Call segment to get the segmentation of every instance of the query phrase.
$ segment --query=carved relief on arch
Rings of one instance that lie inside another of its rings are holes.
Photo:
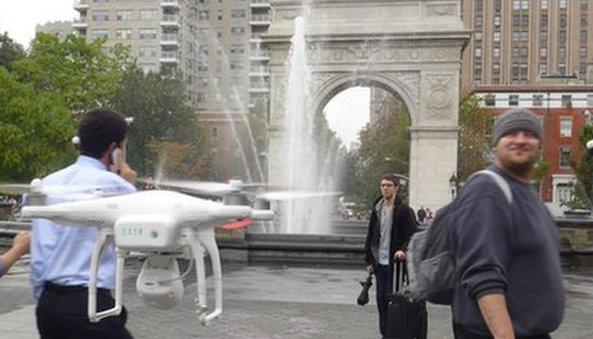
[[[450,75],[429,75],[425,77],[427,84],[427,103],[423,118],[434,120],[449,120],[453,104],[454,76]]]

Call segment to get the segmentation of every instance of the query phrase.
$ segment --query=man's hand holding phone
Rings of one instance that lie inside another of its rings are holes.
[[[137,173],[127,164],[125,154],[125,139],[120,145],[120,147],[114,149],[112,153],[112,163],[110,166],[110,171],[119,174],[123,178],[129,182],[133,184],[136,182],[137,177]]]

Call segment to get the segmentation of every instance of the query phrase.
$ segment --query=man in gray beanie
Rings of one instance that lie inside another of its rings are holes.
[[[457,282],[452,306],[454,334],[457,339],[504,338],[547,338],[561,324],[564,308],[564,298],[559,255],[559,236],[552,217],[531,186],[534,166],[540,155],[541,150],[542,130],[539,118],[528,110],[519,108],[507,111],[496,119],[494,130],[495,163],[488,169],[497,173],[507,184],[511,191],[512,201],[507,198],[500,187],[490,175],[480,174],[473,177],[455,201],[453,242],[455,247]]]

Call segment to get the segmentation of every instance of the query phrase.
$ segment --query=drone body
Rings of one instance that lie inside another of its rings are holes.
[[[197,271],[198,312],[203,323],[210,321],[222,313],[222,278],[220,258],[214,235],[214,228],[225,221],[246,218],[257,220],[269,220],[274,216],[271,210],[257,210],[247,206],[231,206],[171,191],[155,190],[134,193],[125,195],[61,203],[45,206],[24,206],[21,211],[21,216],[31,218],[44,218],[63,225],[81,225],[98,227],[100,231],[91,259],[89,284],[88,315],[91,321],[96,322],[106,317],[119,314],[122,308],[123,286],[123,261],[130,251],[139,251],[144,253],[147,257],[137,281],[136,287],[139,294],[148,305],[163,308],[169,308],[178,304],[183,293],[183,286],[175,256],[185,248],[189,248],[195,262]],[[116,245],[116,267],[115,308],[96,313],[96,291],[98,264],[102,251],[112,240]],[[204,257],[204,248],[208,253],[212,262],[215,290],[215,311],[206,314],[206,291]]]

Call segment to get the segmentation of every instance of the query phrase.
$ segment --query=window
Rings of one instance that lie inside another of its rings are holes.
[[[547,74],[547,64],[545,63],[541,63],[543,64],[540,64],[539,68],[540,74]]]
[[[560,58],[566,58],[566,48],[564,47],[560,47],[558,51],[558,54]]]
[[[583,11],[587,11],[588,9],[588,4],[589,0],[581,0],[580,3],[580,9]]]
[[[155,20],[157,17],[157,11],[155,10],[141,10],[140,13],[140,20],[145,21]]]
[[[219,21],[222,20],[223,20],[223,10],[218,10],[217,15],[217,17]]]
[[[116,20],[121,21],[128,21],[133,20],[133,12],[130,10],[125,10],[123,11],[117,11],[116,14]]]
[[[502,33],[498,32],[494,32],[493,35],[493,40],[496,41],[500,41],[500,34]]]
[[[579,54],[581,58],[586,58],[588,53],[587,52],[587,48],[585,47],[581,47],[579,51]]]
[[[140,29],[140,33],[139,35],[140,39],[146,40],[149,39],[156,39],[157,35],[156,29]]]
[[[140,58],[147,57],[156,57],[157,53],[156,48],[155,46],[147,45],[142,45],[144,46],[140,46],[138,55],[139,55]]]
[[[482,49],[480,48],[476,48],[475,51],[475,57],[477,58],[482,56]]]
[[[218,128],[214,127],[211,130],[211,134],[214,139],[218,138]]]
[[[534,94],[532,98],[533,98],[533,106],[535,106],[539,107],[543,106],[543,95],[541,94]]]
[[[562,95],[561,99],[561,103],[562,107],[566,107],[570,108],[572,105],[572,95]]]
[[[513,0],[513,10],[519,10],[521,6],[521,1],[519,0]]]
[[[93,11],[92,18],[93,21],[108,21],[109,19],[109,12],[105,10],[95,10],[97,11]]]
[[[588,23],[588,18],[586,13],[582,13],[580,19],[580,25],[584,27],[586,27]]]
[[[491,107],[495,106],[495,95],[491,94],[489,94],[485,96],[484,101],[486,106]]]
[[[245,64],[243,61],[233,60],[230,63],[230,69],[234,70],[238,70],[243,69],[245,68]]]
[[[246,13],[245,10],[241,9],[237,10],[232,10],[231,13],[231,17],[234,18],[244,18],[246,17]]]
[[[518,106],[519,102],[519,96],[517,95],[509,95],[509,106]]]
[[[593,107],[593,94],[587,94],[587,106],[589,107]]]
[[[561,147],[560,150],[560,155],[559,164],[561,168],[570,168],[571,166],[571,148],[569,147]]]
[[[560,122],[560,136],[563,137],[572,137],[572,117],[561,117]]]
[[[230,31],[232,35],[241,35],[245,33],[245,27],[234,26],[236,27],[230,27]]]
[[[548,0],[541,0],[540,6],[541,4],[541,9],[548,9]]]
[[[492,71],[494,76],[499,76],[500,74],[500,64],[496,63],[494,64],[493,65],[493,69]]]
[[[496,12],[496,13],[500,13],[501,9],[501,0],[494,0],[494,8]]]
[[[586,44],[587,42],[587,31],[585,30],[581,30],[580,33],[580,43],[582,44]]]
[[[512,50],[512,57],[519,57],[520,55],[520,48],[516,47],[515,46]]]
[[[560,28],[562,29],[566,29],[567,25],[567,17],[565,15],[561,15],[560,18]]]
[[[567,0],[559,0],[559,8],[564,9],[566,9],[567,5]]]
[[[493,57],[495,58],[499,58],[500,56],[500,48],[493,48]]]
[[[127,40],[132,39],[132,29],[116,29],[115,34],[116,39],[122,39]]]
[[[495,27],[499,27],[501,23],[501,17],[499,16],[495,16],[493,22]]]
[[[245,52],[245,45],[231,45],[230,48],[230,53],[233,54],[244,54]]]
[[[108,39],[108,30],[102,29],[94,29],[96,30],[92,30],[91,35],[93,40],[98,39]]]
[[[559,64],[558,63],[558,67],[557,70],[559,74],[566,74],[566,65],[563,63]]]
[[[483,9],[484,5],[483,0],[476,0],[475,7],[476,7],[476,11],[479,12],[483,11]]]
[[[483,37],[483,36],[482,32],[475,32],[475,40],[477,41],[481,41]]]
[[[198,17],[199,21],[205,21],[209,20],[209,11],[207,10],[202,10],[198,12]]]
[[[541,48],[540,51],[540,56],[543,58],[547,57],[547,48]]]
[[[529,7],[529,0],[522,0],[521,3],[521,8],[524,9],[528,9]]]
[[[482,27],[483,25],[483,16],[479,15],[477,16],[476,17],[475,22],[475,26],[478,27]]]
[[[516,31],[515,31],[513,32],[512,33],[512,41],[519,41],[520,39],[520,33]]]
[[[571,197],[573,193],[574,185],[570,183],[558,183],[556,186],[556,201],[562,203],[571,201]]]

